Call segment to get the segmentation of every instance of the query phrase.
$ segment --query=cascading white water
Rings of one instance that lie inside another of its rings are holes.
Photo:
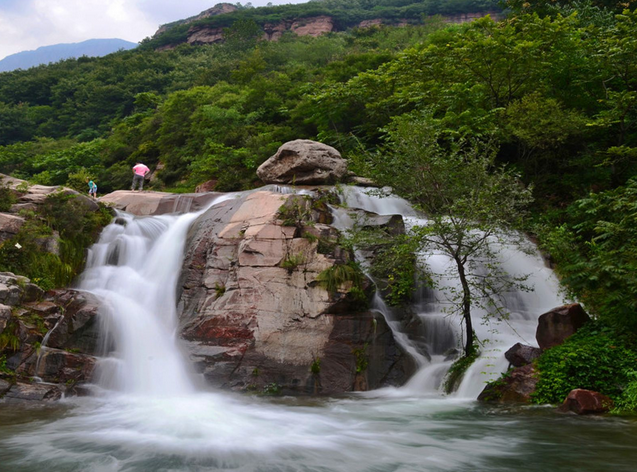
[[[529,242],[529,251],[523,251],[513,245],[500,244],[496,249],[499,264],[510,277],[528,276],[525,283],[532,291],[519,290],[501,295],[503,308],[509,313],[509,319],[500,321],[495,317],[490,317],[481,307],[472,307],[473,326],[477,337],[482,343],[480,357],[467,371],[456,393],[457,397],[476,398],[488,381],[494,380],[509,367],[503,353],[516,343],[536,345],[535,332],[539,315],[562,303],[557,280],[551,270],[546,267],[541,257]],[[415,357],[422,365],[419,371],[402,389],[402,394],[413,395],[438,391],[445,375],[452,363],[451,357],[446,355],[451,349],[461,349],[461,318],[448,315],[450,288],[460,290],[459,280],[449,276],[450,258],[444,254],[423,252],[418,258],[439,283],[435,289],[420,290],[414,307],[425,326],[427,350],[431,360],[422,364],[422,355]],[[394,196],[384,197],[372,194],[361,189],[348,187],[344,191],[346,207],[357,208],[383,215],[399,214],[403,217],[407,227],[427,225],[426,219],[418,216],[407,202]],[[412,352],[415,347],[403,334],[396,338],[407,352]],[[343,227],[353,224],[345,215],[339,215],[339,224]],[[390,314],[389,321],[397,329]]]
[[[169,396],[189,394],[193,391],[193,382],[177,343],[176,284],[181,268],[187,231],[191,223],[201,212],[182,215],[167,215],[137,218],[127,214],[119,214],[115,222],[105,228],[98,242],[90,250],[86,269],[81,278],[80,289],[94,293],[102,302],[102,318],[105,334],[112,339],[115,350],[97,364],[98,383],[105,388],[128,393]],[[231,197],[227,195],[216,199],[211,205]]]
[[[118,216],[117,223],[106,228],[97,244],[91,249],[85,271],[80,284],[81,289],[94,293],[102,302],[102,321],[107,335],[112,337],[116,350],[98,364],[99,384],[106,388],[131,393],[157,395],[187,394],[192,390],[192,384],[176,344],[175,281],[180,271],[186,231],[196,214],[188,214],[180,217],[169,215],[151,218],[137,218],[123,214]]]
[[[187,227],[197,215],[136,218],[121,214],[123,225],[111,224],[93,250],[81,286],[99,295],[110,310],[104,314],[115,350],[103,365],[103,385],[112,390],[106,395],[66,399],[43,412],[0,402],[0,469],[15,472],[42,470],[54,472],[191,472],[214,471],[271,472],[345,471],[352,472],[435,472],[524,470],[535,472],[550,470],[558,472],[607,470],[633,471],[636,458],[634,445],[637,429],[615,419],[575,422],[553,417],[548,409],[532,410],[532,421],[527,421],[527,413],[509,409],[496,413],[463,398],[442,398],[424,393],[437,391],[438,379],[448,367],[441,355],[434,354],[430,363],[395,325],[398,341],[412,346],[424,365],[408,386],[400,390],[375,391],[371,397],[319,399],[263,399],[194,389],[179,351],[175,333],[175,281],[179,272]],[[437,353],[456,343],[449,319],[438,315],[439,294],[429,291],[422,294],[419,312],[435,327],[425,339],[427,350]],[[523,296],[511,295],[522,318],[538,309]],[[395,199],[388,213],[401,213],[402,202]],[[389,200],[373,201],[379,214]],[[375,309],[388,312],[380,298]],[[601,443],[597,440],[601,434],[609,440]],[[433,266],[437,258],[427,258]]]

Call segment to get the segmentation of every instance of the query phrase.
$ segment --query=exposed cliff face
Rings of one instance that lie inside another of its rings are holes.
[[[347,262],[348,255],[333,244],[329,251],[319,251],[319,244],[336,241],[336,230],[322,222],[321,212],[312,209],[312,203],[304,198],[261,190],[217,206],[200,217],[190,231],[184,265],[180,308],[183,337],[188,341],[191,356],[210,383],[218,387],[260,391],[275,385],[287,393],[317,393],[330,394],[373,388],[388,384],[399,384],[405,381],[412,368],[409,361],[398,349],[384,320],[376,314],[356,309],[356,301],[350,292],[351,284],[341,284],[336,293],[331,294],[317,282],[318,274],[332,266]],[[278,212],[283,204],[291,208],[303,207],[308,219],[303,224],[287,227]]]
[[[264,32],[262,40],[277,41],[286,31],[290,31],[300,36],[318,36],[335,30],[334,22],[332,18],[327,16],[320,16],[290,21],[285,21],[273,24],[266,24],[263,28]],[[209,44],[223,42],[224,38],[223,33],[223,28],[208,27],[204,25],[194,26],[189,30],[187,40],[188,44]]]
[[[277,41],[285,32],[290,31],[299,36],[319,36],[337,30],[334,20],[331,16],[321,15],[320,16],[304,18],[293,20],[286,20],[276,23],[268,23],[263,26],[263,33],[262,40]],[[224,42],[223,28],[203,25],[193,25],[188,32],[186,43],[198,45]],[[497,20],[501,14],[497,12],[476,12],[443,17],[442,20],[447,23],[465,23],[488,15]],[[188,24],[204,18],[234,11],[237,8],[229,4],[222,4],[204,12],[200,15],[179,23]],[[382,18],[361,21],[357,26],[361,28],[365,28],[387,24]],[[160,28],[153,37],[156,37],[169,29],[173,25],[165,25]],[[394,26],[405,26],[413,23],[407,20],[390,23]],[[163,45],[159,50],[173,49],[177,44]]]
[[[216,5],[213,7],[202,12],[198,15],[176,23],[178,24],[189,24],[210,17],[233,12],[239,9],[235,5],[228,3],[222,3]],[[176,24],[174,23],[166,25],[162,25],[157,31],[154,36],[155,37],[167,31]]]

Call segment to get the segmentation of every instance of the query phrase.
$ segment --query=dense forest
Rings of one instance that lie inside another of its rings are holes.
[[[333,145],[355,164],[361,155],[392,154],[400,145],[401,131],[434,133],[436,146],[450,152],[481,142],[494,149],[495,166],[508,166],[532,192],[533,200],[524,227],[550,256],[568,294],[582,302],[595,318],[594,326],[565,344],[566,356],[543,368],[562,381],[559,392],[542,391],[541,401],[560,401],[569,384],[570,372],[586,359],[588,382],[617,399],[627,409],[637,408],[637,99],[637,13],[624,3],[580,1],[510,2],[505,19],[497,22],[488,17],[467,24],[449,25],[431,14],[492,8],[492,2],[411,2],[404,0],[323,0],[295,6],[238,10],[234,22],[229,14],[204,20],[224,27],[225,43],[197,47],[186,44],[160,52],[153,48],[173,41],[186,30],[177,23],[165,35],[144,41],[141,48],[94,59],[65,60],[56,64],[0,74],[0,172],[48,185],[63,184],[83,189],[86,176],[96,180],[102,193],[130,186],[130,168],[137,160],[159,169],[153,188],[170,191],[191,191],[202,182],[214,180],[220,192],[258,187],[255,171],[284,142],[302,137]],[[317,37],[298,37],[289,32],[276,42],[260,41],[261,24],[288,15],[300,17],[333,13],[345,30]],[[346,29],[354,23],[370,17],[413,18],[413,24]],[[378,177],[373,166],[359,166],[358,172]]]

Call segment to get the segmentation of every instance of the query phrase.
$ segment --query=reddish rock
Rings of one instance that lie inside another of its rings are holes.
[[[478,397],[479,401],[494,403],[531,403],[531,395],[535,390],[538,380],[537,372],[532,364],[527,365],[513,369],[509,374],[502,378],[488,384]]]
[[[538,320],[538,325],[536,333],[536,339],[540,348],[543,350],[562,344],[564,340],[573,334],[586,323],[590,321],[589,316],[580,305],[576,303],[558,307],[540,316]]]
[[[583,389],[573,389],[568,395],[558,410],[562,412],[573,412],[579,415],[592,414],[600,414],[608,412],[614,405],[612,400],[607,396],[597,392]]]
[[[294,21],[290,27],[290,30],[300,36],[311,36],[315,37],[327,33],[334,31],[334,19],[328,16],[319,16],[315,17],[305,18]]]
[[[223,42],[224,40],[223,28],[212,28],[204,26],[194,26],[188,31],[188,35],[187,42],[190,44],[210,44]]]
[[[93,372],[96,360],[93,356],[67,352],[61,350],[44,348],[37,365],[37,370],[34,374],[46,382],[65,383],[65,384],[72,383],[90,381]]]

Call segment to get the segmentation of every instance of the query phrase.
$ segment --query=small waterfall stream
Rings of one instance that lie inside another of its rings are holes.
[[[551,270],[546,267],[541,257],[529,242],[529,249],[524,251],[512,245],[500,245],[497,249],[498,261],[506,273],[513,277],[529,276],[525,283],[532,291],[516,291],[502,294],[502,305],[509,314],[508,320],[499,321],[478,307],[472,307],[472,315],[476,337],[483,343],[479,359],[467,370],[455,396],[475,399],[488,381],[494,380],[509,366],[503,354],[517,342],[536,346],[535,335],[538,317],[543,313],[563,303],[559,293],[559,284]],[[450,316],[445,309],[450,306],[449,289],[459,289],[459,281],[449,275],[450,258],[443,254],[423,252],[419,257],[420,261],[438,282],[437,288],[418,289],[413,309],[424,324],[426,350],[430,359],[425,360],[423,353],[413,353],[419,349],[404,333],[397,332],[400,328],[388,309],[377,303],[375,307],[384,313],[403,349],[412,355],[420,365],[420,369],[402,389],[402,394],[413,395],[439,392],[442,380],[454,360],[449,354],[452,349],[461,350],[461,320],[459,316]],[[346,207],[361,209],[383,215],[400,214],[403,218],[407,227],[426,225],[426,219],[417,214],[406,201],[394,196],[383,197],[356,187],[348,187],[343,190]],[[342,211],[337,218],[337,223],[343,230],[355,223]]]

